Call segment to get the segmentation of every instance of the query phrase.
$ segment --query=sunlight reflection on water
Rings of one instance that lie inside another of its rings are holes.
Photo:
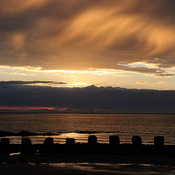
[[[131,139],[133,135],[138,135],[142,137],[142,142],[148,144],[153,143],[154,136],[161,135],[165,137],[165,144],[175,144],[175,116],[166,114],[167,115],[159,114],[45,114],[22,113],[16,114],[10,113],[12,114],[1,114],[0,117],[1,124],[0,126],[0,130],[4,131],[19,132],[22,130],[35,133],[45,133],[50,132],[55,133],[54,138],[55,143],[65,143],[65,139],[68,137],[72,137],[76,139],[76,142],[80,142],[83,143],[87,142],[87,139],[90,134],[96,134],[99,143],[108,143],[109,137],[111,135],[119,135],[121,143],[131,143]],[[44,139],[49,136],[38,135],[40,136],[31,136],[32,143],[43,143]],[[12,136],[14,137],[8,137],[11,138],[11,143],[21,143],[21,137]]]

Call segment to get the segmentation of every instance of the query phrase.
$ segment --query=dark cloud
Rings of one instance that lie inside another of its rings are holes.
[[[162,67],[171,67],[175,65],[174,52],[175,38],[174,32],[175,28],[175,10],[174,12],[175,2],[172,0],[108,0],[82,0],[40,0],[36,1],[32,0],[28,0],[24,1],[20,0],[0,0],[0,35],[2,36],[0,42],[0,64],[14,66],[33,66],[42,67],[45,69],[75,69],[98,68],[111,68],[118,69],[117,65],[124,62],[127,63],[142,61],[149,63],[155,63]]]
[[[77,109],[79,111],[89,112],[92,108],[95,111],[108,112],[125,112],[123,113],[132,112],[144,112],[148,113],[155,112],[159,113],[175,112],[175,91],[168,91],[146,90],[129,89],[106,87],[99,87],[91,86],[83,88],[62,88],[44,87],[32,86],[32,87],[20,85],[21,86],[0,86],[0,106],[18,106],[31,107],[29,106],[41,107],[45,106],[50,107],[63,108],[68,107],[69,110],[73,109]]]
[[[142,73],[153,74],[154,76],[167,77],[171,77],[175,75],[175,74],[167,73],[163,69],[155,68],[139,67],[131,67],[123,65],[118,65],[117,64],[116,69],[121,70],[133,72]]]
[[[11,86],[16,85],[30,85],[45,84],[53,84],[51,85],[55,84],[56,86],[56,84],[60,85],[58,84],[63,85],[68,83],[62,82],[48,81],[0,81],[0,86],[4,86],[13,85]]]

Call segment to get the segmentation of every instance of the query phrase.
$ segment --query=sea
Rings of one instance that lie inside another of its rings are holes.
[[[99,143],[109,143],[109,136],[114,135],[118,135],[120,138],[120,143],[131,143],[132,137],[135,136],[141,136],[143,144],[154,144],[154,136],[164,136],[165,140],[165,145],[175,145],[175,115],[171,114],[69,114],[47,113],[0,113],[0,131],[8,131],[16,133],[23,131],[26,131],[34,133],[38,133],[38,135],[30,136],[30,138],[33,144],[37,144],[42,143],[48,137],[54,137],[54,143],[64,144],[67,137],[68,138],[74,138],[76,142],[83,143],[87,143],[88,137],[90,135],[96,135]],[[123,164],[115,163],[100,163],[96,162],[90,163],[91,162],[70,163],[51,163],[46,166],[51,166],[57,168],[81,170],[82,171],[101,173],[112,174],[121,174],[136,175],[141,174],[148,175],[152,174],[175,175],[175,166],[167,165],[149,164],[121,163]],[[10,143],[15,144],[20,144],[22,136],[8,136],[10,139]],[[43,135],[43,133],[50,133],[55,134],[50,136]]]
[[[175,145],[175,114],[110,114],[70,114],[48,113],[0,113],[0,131],[8,131],[18,133],[16,132],[26,131],[34,133],[38,133],[38,135],[30,136],[30,138],[33,144],[38,144],[43,143],[46,137],[54,137],[54,143],[64,144],[67,137],[68,138],[74,138],[76,142],[83,143],[87,143],[88,137],[90,135],[96,135],[99,143],[109,143],[109,136],[114,135],[118,135],[120,138],[120,143],[131,143],[132,137],[135,136],[141,136],[143,144],[154,144],[154,136],[164,136],[165,140],[165,145]],[[21,136],[8,136],[10,139],[10,143],[15,144],[21,143]],[[50,136],[42,135],[44,133],[53,133],[54,135]]]

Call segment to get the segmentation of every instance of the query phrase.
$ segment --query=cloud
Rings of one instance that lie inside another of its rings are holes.
[[[7,86],[22,85],[32,85],[36,86],[37,85],[42,84],[45,85],[43,84],[50,85],[64,85],[68,83],[62,82],[48,81],[0,81],[0,86]]]
[[[36,107],[30,106],[0,106],[0,110],[4,110],[17,111],[39,111],[43,110],[48,111],[58,111],[62,112],[67,110],[69,108],[65,107],[60,108],[52,107],[38,107],[34,106]]]
[[[37,0],[28,0],[24,1],[20,0],[0,0],[0,33],[1,37],[0,44],[0,65],[41,67],[44,69],[85,69],[89,68],[114,69],[120,69],[120,64],[127,64],[140,61],[157,64],[159,68],[170,67],[175,66],[175,37],[174,33],[175,29],[175,13],[174,8],[175,2],[171,0],[108,0],[97,0],[93,1],[89,0]],[[171,76],[158,69],[154,70],[136,70],[142,72],[148,71],[155,72],[156,75]]]
[[[144,84],[148,83],[144,81],[141,81],[137,82],[137,84]]]
[[[163,81],[159,81],[158,84],[166,84],[168,82]]]
[[[146,74],[151,74],[155,76],[166,77],[171,77],[175,75],[175,74],[167,72],[167,71],[160,68],[153,68],[138,66],[140,67],[133,67],[128,64],[129,65],[125,64],[123,65],[121,64],[120,64],[116,66],[116,69],[126,71],[139,73]]]
[[[62,110],[75,110],[85,112],[89,112],[93,110],[101,112],[119,112],[117,113],[125,112],[123,113],[132,112],[143,112],[147,113],[156,112],[158,113],[163,112],[175,112],[175,105],[174,101],[175,97],[175,91],[166,91],[148,90],[126,89],[122,88],[102,87],[90,86],[83,88],[62,88],[34,86],[25,86],[22,84],[17,86],[11,85],[0,86],[0,109],[4,109],[5,106],[7,110],[8,109],[25,109],[29,110],[36,109],[43,109]]]

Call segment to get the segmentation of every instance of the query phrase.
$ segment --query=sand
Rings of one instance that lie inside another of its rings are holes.
[[[0,175],[58,175],[98,175],[102,175],[125,174],[165,174],[175,174],[175,161],[173,157],[159,156],[114,156],[104,155],[106,156],[99,155],[93,156],[95,155],[81,155],[77,156],[73,155],[62,156],[54,155],[50,156],[48,155],[44,155],[36,158],[33,162],[23,163],[18,162],[14,163],[0,163]]]
[[[3,175],[37,175],[71,175],[71,174],[75,175],[79,175],[79,174],[83,175],[90,174],[88,175],[93,175],[97,174],[95,172],[91,172],[87,171],[79,170],[64,168],[59,168],[51,167],[47,165],[38,165],[20,164],[1,164],[0,167],[0,174]]]

